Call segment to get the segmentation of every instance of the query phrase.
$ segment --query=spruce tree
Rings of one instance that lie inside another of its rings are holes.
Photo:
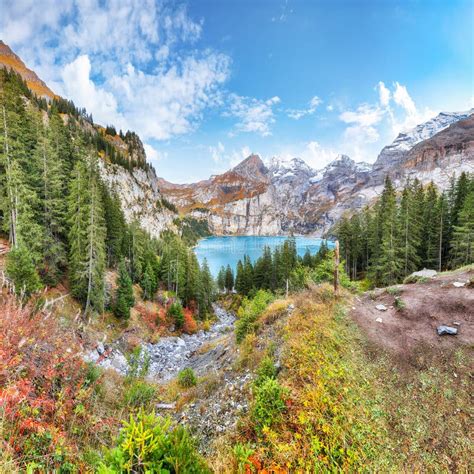
[[[225,272],[225,288],[227,292],[231,292],[233,290],[234,286],[234,275],[230,265],[227,265]]]
[[[474,186],[472,189],[465,197],[463,205],[459,212],[457,220],[458,224],[454,228],[452,243],[452,262],[455,267],[474,263]]]
[[[117,317],[127,319],[130,317],[130,310],[134,304],[134,299],[132,281],[128,272],[124,261],[122,260],[119,265],[118,271],[118,275],[116,297],[114,308],[114,313]]]
[[[69,221],[70,227],[68,236],[69,244],[69,271],[72,294],[84,303],[86,313],[94,310],[98,312],[103,311],[104,295],[105,247],[105,228],[99,183],[94,159],[89,156],[85,162],[81,160],[77,162],[72,174],[69,202]]]

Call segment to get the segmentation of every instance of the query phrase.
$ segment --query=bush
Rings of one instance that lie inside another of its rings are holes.
[[[404,284],[420,283],[424,283],[428,281],[429,279],[425,277],[413,275],[408,275],[403,281]]]
[[[404,309],[405,309],[406,305],[404,301],[399,297],[395,297],[395,300],[394,305],[396,309],[400,311]]]
[[[268,378],[275,379],[277,375],[277,369],[275,366],[273,359],[269,356],[265,356],[262,360],[257,370],[257,376],[254,382],[254,386],[259,386],[264,383]]]
[[[256,322],[258,318],[265,309],[270,301],[273,299],[273,295],[269,292],[264,290],[259,290],[253,298],[251,299],[244,298],[238,312],[239,319],[236,323],[236,338],[238,343],[242,342],[245,336],[250,333],[255,331],[256,327]]]
[[[116,447],[106,452],[105,460],[98,469],[98,474],[113,474],[123,472],[152,473],[181,473],[198,474],[211,472],[206,465],[204,461],[196,451],[194,441],[182,426],[172,427],[171,419],[159,417],[152,413],[148,415],[141,409],[135,418],[131,416],[129,422],[125,422],[118,438]]]
[[[186,368],[182,370],[181,370],[178,375],[178,382],[181,387],[185,388],[189,388],[196,385],[197,383],[197,379],[195,374],[192,368]]]
[[[173,302],[168,309],[167,314],[170,317],[174,320],[177,329],[178,329],[182,328],[184,324],[184,314],[182,306],[177,302]]]
[[[264,428],[277,424],[282,421],[282,415],[286,408],[285,399],[287,395],[287,390],[279,384],[276,379],[267,377],[262,380],[261,384],[254,387],[254,400],[251,412],[251,418],[255,425],[255,429],[258,434],[262,434]]]
[[[251,458],[255,451],[247,444],[243,444],[239,443],[234,446],[233,451],[235,462],[235,471],[239,474],[246,474],[250,472],[254,472]]]
[[[127,406],[132,407],[138,407],[142,406],[147,405],[154,399],[155,395],[155,388],[149,384],[143,381],[139,380],[133,380],[128,386],[125,391],[124,396],[124,401]]]

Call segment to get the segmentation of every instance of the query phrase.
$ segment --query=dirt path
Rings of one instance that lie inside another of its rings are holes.
[[[426,282],[413,284],[397,285],[399,295],[394,295],[385,289],[367,293],[360,297],[356,297],[350,314],[353,319],[364,331],[368,336],[370,340],[381,346],[401,355],[410,355],[416,348],[425,347],[444,350],[474,343],[474,287],[468,285],[470,280],[474,278],[474,269],[450,274],[441,274]],[[458,336],[438,336],[436,329],[441,325],[448,325],[458,328]],[[403,309],[397,309],[395,303],[396,296],[402,301]],[[381,311],[375,308],[381,304],[385,305],[387,311]],[[454,287],[453,282],[466,283],[463,287]]]

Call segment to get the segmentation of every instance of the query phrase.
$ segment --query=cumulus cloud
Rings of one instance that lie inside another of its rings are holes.
[[[224,145],[219,141],[217,145],[215,146],[211,146],[209,147],[209,151],[211,155],[211,157],[215,163],[218,163],[223,160],[223,156],[225,149]]]
[[[225,146],[219,141],[216,146],[211,146],[208,148],[212,159],[217,166],[211,171],[214,173],[219,173],[224,172],[231,168],[235,167],[237,165],[243,160],[252,154],[250,147],[246,146],[243,146],[239,149],[235,149],[227,150]]]
[[[434,116],[435,112],[427,108],[421,109],[417,107],[406,86],[395,81],[390,87],[380,80],[376,87],[378,94],[378,101],[371,104],[364,103],[352,110],[345,110],[339,115],[339,119],[347,125],[343,133],[343,139],[341,145],[343,152],[348,154],[357,161],[371,160],[375,158],[368,148],[380,141],[381,131],[391,130],[392,140],[401,132],[405,132]],[[382,142],[381,146],[387,144]]]
[[[211,50],[200,50],[195,45],[202,33],[202,22],[191,19],[184,5],[153,0],[67,0],[60,2],[52,0],[4,0],[0,17],[0,37],[16,51],[57,92],[71,98],[80,106],[85,106],[100,123],[111,123],[136,130],[145,139],[162,140],[194,130],[198,124],[205,109],[216,105],[223,85],[229,75],[230,57]]]
[[[275,121],[273,107],[280,103],[280,98],[276,96],[266,100],[261,100],[254,98],[246,97],[235,94],[231,94],[229,98],[229,108],[223,115],[237,118],[238,122],[235,127],[235,131],[240,132],[254,132],[263,136],[267,136],[271,135],[271,126]]]
[[[300,156],[302,157],[304,161],[312,167],[316,169],[322,169],[337,157],[337,153],[334,149],[330,148],[323,147],[318,141],[313,140],[306,143],[304,148]]]
[[[322,101],[318,96],[314,96],[309,102],[308,107],[304,109],[288,109],[287,112],[288,116],[293,119],[298,120],[307,115],[311,115],[315,113],[317,108],[322,102]]]

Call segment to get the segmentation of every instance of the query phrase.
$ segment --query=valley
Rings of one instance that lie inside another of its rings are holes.
[[[264,101],[233,95],[215,85],[201,61],[215,59],[209,50],[171,69],[158,91],[151,86],[166,65],[141,71],[129,57],[125,75],[102,79],[115,93],[94,87],[98,77],[89,73],[98,64],[83,54],[49,87],[6,43],[0,40],[0,473],[65,473],[276,474],[316,472],[472,472],[474,459],[471,419],[474,295],[474,108],[461,112],[421,113],[398,81],[389,89],[380,81],[378,105],[363,103],[354,111],[337,111],[347,128],[339,138],[360,157],[361,142],[378,143],[377,123],[386,119],[399,133],[369,164],[339,153],[315,168],[299,157],[261,156],[246,146],[234,153],[220,142],[215,146],[194,143],[205,106],[185,104],[185,94],[195,94],[197,103],[227,107],[218,120],[242,120],[225,132],[230,142],[243,133],[260,132],[261,143],[270,142],[277,114],[296,121],[341,107],[314,96],[308,109],[285,109],[278,95]],[[183,134],[178,145],[193,152],[176,165],[183,168],[203,150],[210,153],[209,179],[178,185],[161,177],[175,130]],[[95,121],[91,111],[52,91],[57,86],[70,93],[64,81],[85,78],[73,91],[106,116],[141,125],[142,135]],[[180,14],[181,33],[150,56],[165,61],[178,37],[198,37],[205,20],[190,26],[184,6]],[[137,113],[119,105],[116,97],[138,100],[125,80],[147,81],[147,104]],[[178,91],[181,99],[148,113],[156,99]],[[189,69],[198,65],[201,86],[192,86]],[[403,128],[396,121],[395,106],[407,111]],[[160,120],[184,113],[168,130]],[[152,39],[147,18],[140,16],[140,28]],[[230,169],[211,175],[213,167],[221,169],[224,155]],[[170,18],[158,36],[169,34]]]

